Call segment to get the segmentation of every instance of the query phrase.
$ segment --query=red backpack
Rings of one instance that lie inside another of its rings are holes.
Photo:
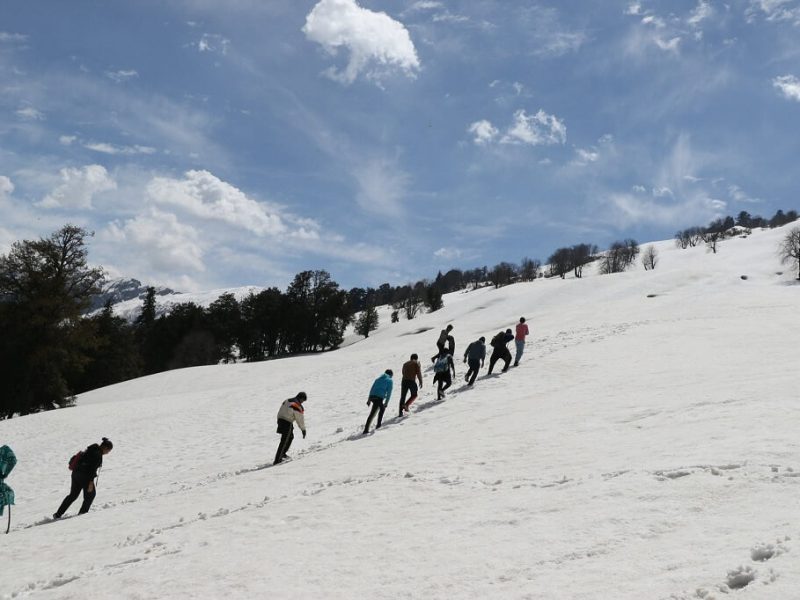
[[[68,463],[68,467],[70,471],[74,471],[77,466],[83,457],[85,451],[80,451],[73,455],[70,459]]]

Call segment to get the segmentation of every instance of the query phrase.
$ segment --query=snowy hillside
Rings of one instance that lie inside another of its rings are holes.
[[[188,293],[180,293],[176,292],[165,295],[157,295],[155,299],[156,303],[156,315],[166,314],[176,305],[184,303],[193,303],[199,306],[207,307],[222,295],[228,293],[233,294],[239,302],[251,293],[259,293],[263,288],[256,286],[242,286],[244,287],[217,289],[202,292]],[[143,301],[140,297],[136,297],[114,304],[113,308],[115,315],[132,322],[141,312]]]
[[[0,422],[0,442],[13,446],[20,462],[7,482],[18,492],[12,533],[4,538],[0,598],[440,598],[625,599],[800,598],[800,408],[797,391],[800,288],[776,258],[776,246],[788,227],[721,242],[716,255],[701,247],[678,251],[671,241],[656,244],[661,257],[656,271],[645,272],[639,264],[625,274],[545,281],[447,295],[443,311],[391,325],[386,318],[369,338],[332,353],[259,363],[193,368],[134,380],[82,395],[74,408]],[[480,375],[473,389],[464,388],[461,356],[468,342],[512,326],[525,315],[532,333],[522,364],[503,375]],[[103,435],[116,443],[101,472],[97,501],[88,516],[47,522],[68,490],[67,458]],[[291,463],[270,467],[276,449],[275,416],[281,400],[305,390],[308,439],[295,438]],[[428,362],[440,327],[453,322],[458,356],[456,382],[444,402],[435,402]],[[387,368],[395,369],[396,384],[384,427],[372,435],[360,436],[368,410],[365,404],[371,381]],[[427,371],[422,395],[407,418],[397,420],[400,366],[412,352],[418,352]]]

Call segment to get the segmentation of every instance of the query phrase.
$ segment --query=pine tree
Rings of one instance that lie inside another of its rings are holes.
[[[374,306],[368,306],[361,314],[356,323],[355,328],[356,333],[367,338],[370,332],[376,330],[379,324],[379,316],[377,310]]]

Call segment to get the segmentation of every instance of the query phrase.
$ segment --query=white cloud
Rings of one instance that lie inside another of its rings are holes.
[[[27,40],[28,36],[23,34],[13,33],[2,31],[0,31],[0,43],[6,43],[23,42]]]
[[[442,8],[443,6],[442,2],[431,0],[419,0],[413,3],[409,9],[409,10],[414,11],[433,10]]]
[[[729,193],[734,201],[740,203],[760,203],[763,201],[759,198],[750,197],[740,186],[734,184],[730,184],[728,188]]]
[[[319,236],[317,223],[309,219],[300,219],[282,211],[279,207],[252,199],[239,189],[204,170],[193,170],[185,173],[183,179],[164,177],[154,177],[147,186],[148,196],[156,203],[179,208],[189,214],[203,219],[222,222],[237,228],[248,231],[260,236],[285,236],[303,239],[315,239]]]
[[[761,14],[769,21],[791,21],[796,25],[800,25],[800,7],[795,0],[750,0],[750,5],[746,14],[748,20],[752,21],[756,15]]]
[[[727,206],[724,201],[702,194],[693,195],[679,201],[665,202],[646,196],[623,193],[611,193],[604,200],[611,207],[610,219],[616,226],[623,229],[633,225],[646,224],[654,224],[662,226],[679,226],[683,224],[694,222],[701,222],[722,215]]]
[[[665,28],[665,23],[663,19],[657,16],[653,15],[647,15],[641,19],[642,24],[648,25],[652,25],[657,28]]]
[[[456,260],[462,257],[463,254],[461,250],[456,248],[450,247],[442,247],[437,250],[433,253],[434,257],[443,260],[447,260],[449,261]]]
[[[153,154],[157,151],[153,147],[137,145],[131,146],[116,146],[106,143],[90,142],[92,143],[85,143],[83,147],[100,153],[114,155],[128,155],[149,154]]]
[[[88,209],[92,207],[93,197],[97,194],[117,188],[117,183],[108,173],[104,167],[96,164],[92,164],[79,168],[62,168],[60,172],[61,184],[44,197],[38,205],[47,208],[81,208]]]
[[[703,21],[711,17],[714,13],[714,9],[707,0],[698,0],[698,4],[692,12],[687,20],[688,24],[694,27],[696,27]]]
[[[34,107],[30,106],[26,106],[21,108],[16,111],[16,115],[20,118],[24,120],[34,121],[37,120],[44,120],[44,114],[40,111]]]
[[[9,177],[5,176],[0,176],[0,201],[4,200],[10,196],[13,192],[15,188],[14,184]]]
[[[540,109],[535,115],[528,115],[523,108],[515,112],[513,124],[509,128],[501,139],[499,143],[510,144],[547,145],[566,143],[566,125],[555,116],[546,113]]]
[[[100,239],[124,246],[126,253],[140,261],[149,269],[153,269],[161,274],[173,274],[178,271],[204,272],[205,268],[200,234],[195,228],[179,222],[176,215],[152,208],[147,212],[123,223],[113,222],[101,234]]]
[[[661,50],[669,52],[677,53],[679,49],[679,45],[682,39],[678,36],[673,37],[667,40],[665,40],[658,36],[653,37],[654,42]]]
[[[410,179],[409,175],[400,169],[394,161],[377,158],[369,161],[361,165],[354,170],[354,175],[359,186],[359,191],[356,197],[357,202],[366,210],[387,216],[399,216],[402,211],[402,202],[406,195]]]
[[[642,193],[646,192],[646,188],[644,186],[640,185],[635,185],[631,187],[633,191],[638,193]]]
[[[588,149],[576,148],[576,158],[574,163],[578,165],[586,165],[590,163],[595,162],[600,158],[600,154],[594,149]]]
[[[116,71],[107,71],[105,74],[108,78],[118,83],[121,83],[140,76],[136,70],[118,70]]]
[[[800,79],[793,75],[783,75],[785,76],[780,76],[773,79],[773,86],[779,90],[785,98],[792,100],[800,101]]]
[[[441,22],[462,23],[470,21],[470,18],[464,15],[455,14],[448,11],[444,11],[433,16],[432,21],[435,22]]]
[[[310,41],[318,43],[331,55],[336,55],[341,48],[349,51],[348,65],[341,72],[332,67],[326,72],[330,77],[345,84],[351,84],[362,72],[372,79],[379,79],[382,72],[392,67],[397,67],[410,77],[414,76],[420,65],[417,53],[408,31],[403,24],[382,12],[375,12],[361,7],[353,0],[320,0],[307,16],[302,31]]]
[[[211,52],[226,55],[230,44],[230,40],[218,34],[212,34],[204,33],[201,38],[196,44],[196,46],[199,52]]]
[[[672,197],[674,196],[673,191],[669,187],[663,186],[664,187],[652,188],[652,195],[657,198]]]
[[[468,132],[474,135],[474,143],[480,145],[486,144],[493,141],[499,133],[499,130],[493,126],[491,122],[487,120],[481,120],[472,123],[468,129]]]
[[[630,15],[638,15],[642,14],[642,8],[640,2],[633,2],[629,4],[625,11],[625,14]]]
[[[59,137],[59,143],[63,145],[68,146],[72,144],[77,138],[78,137],[74,136],[63,135]]]

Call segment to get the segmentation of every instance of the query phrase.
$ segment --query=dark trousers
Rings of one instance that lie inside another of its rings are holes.
[[[491,374],[494,366],[498,360],[503,359],[505,363],[502,371],[504,372],[508,370],[511,359],[511,354],[509,350],[505,347],[501,348],[503,349],[495,350],[491,355],[489,368],[487,373]]]
[[[468,385],[472,386],[478,374],[482,362],[478,359],[469,359],[468,362],[469,369],[465,377]]]
[[[415,380],[402,379],[401,384],[401,392],[399,410],[399,415],[402,416],[404,410],[407,410],[410,405],[416,400],[418,393],[418,387]],[[405,399],[407,394],[410,395],[407,406]]]
[[[278,419],[277,422],[278,423],[277,432],[281,434],[281,439],[276,454],[275,459],[273,464],[278,464],[285,458],[294,438],[293,431],[293,424],[283,419]]]
[[[378,416],[376,428],[381,428],[382,420],[386,407],[383,398],[372,396],[368,399],[372,406],[372,407],[365,426],[364,433],[368,433],[372,422],[376,414]]]
[[[78,471],[73,471],[71,479],[71,488],[70,492],[64,499],[55,515],[60,518],[83,491],[83,502],[78,514],[84,514],[88,512],[96,495],[96,490],[92,485],[92,491],[88,491],[93,479],[89,474]]]
[[[445,372],[437,373],[434,378],[434,381],[438,382],[437,393],[437,399],[441,399],[444,395],[444,391],[449,388],[452,384],[452,380],[451,375],[449,370]]]

